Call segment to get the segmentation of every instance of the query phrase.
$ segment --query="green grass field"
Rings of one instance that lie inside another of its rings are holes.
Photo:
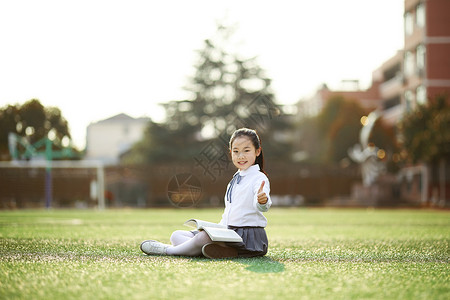
[[[270,245],[268,256],[261,258],[221,260],[212,260],[201,258],[146,256],[139,251],[140,241],[150,238],[168,242],[172,231],[187,228],[182,225],[185,220],[193,217],[219,222],[223,210],[217,209],[109,210],[102,212],[80,210],[60,211],[0,211],[0,299],[450,299],[450,270],[449,266],[450,216],[449,211],[412,210],[320,209],[290,209],[272,208],[266,215],[269,220],[268,232]]]

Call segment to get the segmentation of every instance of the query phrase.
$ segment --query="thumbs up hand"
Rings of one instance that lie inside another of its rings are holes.
[[[262,181],[261,185],[258,191],[257,198],[258,203],[261,204],[266,204],[268,200],[268,198],[265,192],[263,192],[263,188],[265,184],[265,181]]]

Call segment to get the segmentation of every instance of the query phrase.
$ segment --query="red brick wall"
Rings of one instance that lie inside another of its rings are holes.
[[[427,36],[450,36],[450,14],[449,16],[450,8],[450,0],[427,0],[426,3],[426,8],[427,30]]]
[[[446,44],[429,44],[427,47],[427,77],[430,79],[443,79],[450,80],[450,43]]]

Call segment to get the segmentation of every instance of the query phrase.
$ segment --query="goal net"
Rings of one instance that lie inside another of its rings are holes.
[[[95,161],[57,161],[31,160],[29,161],[22,161],[0,162],[0,209],[27,208],[94,208],[105,209],[104,188],[104,168],[101,162]]]

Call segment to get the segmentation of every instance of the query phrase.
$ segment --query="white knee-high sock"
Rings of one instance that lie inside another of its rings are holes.
[[[169,255],[198,256],[202,253],[202,247],[206,244],[212,242],[206,232],[202,231],[196,235],[192,238],[179,245],[175,246],[171,246],[167,248],[166,253]]]
[[[177,246],[193,238],[194,236],[194,234],[190,231],[180,230],[178,230],[173,232],[170,238],[171,243],[173,246]]]

